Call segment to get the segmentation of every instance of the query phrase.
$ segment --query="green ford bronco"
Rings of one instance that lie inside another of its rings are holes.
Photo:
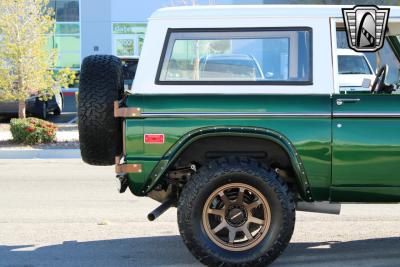
[[[377,64],[374,79],[357,80],[357,64],[349,72],[339,72],[339,64],[353,64],[347,60],[338,60],[337,49],[348,49],[341,6],[204,6],[160,9],[150,19],[138,69],[132,89],[124,92],[121,60],[113,56],[96,55],[83,59],[79,100],[79,129],[82,159],[90,165],[115,165],[121,193],[128,188],[135,196],[147,196],[160,202],[160,206],[148,215],[149,220],[154,220],[170,207],[176,207],[180,233],[188,249],[203,263],[210,266],[265,266],[274,261],[286,248],[294,231],[296,210],[338,214],[342,202],[375,203],[400,203],[400,94],[396,91],[400,66],[400,8],[391,8],[384,46],[378,53],[368,53],[369,60]],[[354,84],[339,84],[339,75],[354,75]]]

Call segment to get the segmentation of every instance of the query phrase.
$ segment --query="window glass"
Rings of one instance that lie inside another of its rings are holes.
[[[362,56],[354,56],[348,55],[350,56],[338,56],[338,62],[339,74],[372,74],[372,73],[364,57]]]
[[[67,67],[74,68],[80,68],[80,60],[81,62],[80,53],[81,50],[80,45],[80,30],[79,23],[56,23],[55,30],[55,34],[52,36],[50,36],[49,47],[51,49],[56,49],[58,54],[58,59],[56,63],[56,68],[63,68]]]
[[[79,0],[52,0],[49,4],[52,9],[53,9],[55,13],[55,17],[56,21],[61,22],[79,22]]]
[[[113,26],[113,34],[143,34],[147,31],[146,30],[147,25],[143,23],[114,23]]]
[[[113,54],[119,57],[126,58],[138,58],[141,52],[144,40],[147,24],[143,23],[113,23],[112,27],[113,31]]]
[[[383,48],[376,52],[369,52],[363,53],[367,58],[373,70],[376,71],[382,64],[386,64],[389,66],[389,70],[388,75],[386,81],[388,83],[397,83],[399,79],[399,75],[400,63],[394,53],[392,48],[387,40],[385,40]],[[337,48],[346,49],[350,49],[348,45],[346,32],[343,30],[339,30],[336,32],[337,42]],[[379,61],[381,65],[378,66]]]
[[[243,31],[193,32],[185,32],[179,31],[171,33],[162,65],[159,81],[180,82],[224,82],[229,81],[256,82],[311,82],[311,32],[307,30],[275,30]]]
[[[80,19],[79,0],[50,0],[49,5],[54,11],[54,14],[56,22],[54,34],[49,37],[49,49],[57,49],[58,57],[55,68],[63,68],[67,67],[72,68],[80,68],[81,57],[80,54],[81,49],[80,46]]]
[[[58,51],[59,53],[74,52],[79,52],[80,48],[80,40],[79,36],[57,36],[57,34],[54,38],[54,46]]]
[[[55,33],[58,34],[79,34],[80,32],[80,27],[79,23],[65,23],[59,24],[61,23],[57,23],[55,29]]]
[[[135,54],[135,44],[134,39],[116,39],[115,43],[116,47],[116,55],[121,57],[126,56],[134,56]]]
[[[57,64],[57,68],[80,68],[80,53],[59,53],[58,56]]]
[[[72,68],[80,68],[80,36],[57,36],[57,34],[54,38],[54,45],[58,52],[57,68],[62,68],[69,67]]]

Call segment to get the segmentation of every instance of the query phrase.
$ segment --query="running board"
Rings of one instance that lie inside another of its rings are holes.
[[[336,203],[324,202],[298,202],[296,205],[296,210],[299,211],[309,212],[320,213],[328,214],[339,215],[341,211],[341,204]]]

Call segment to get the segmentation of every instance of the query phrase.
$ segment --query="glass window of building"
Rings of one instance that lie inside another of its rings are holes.
[[[50,48],[57,49],[58,57],[56,64],[56,68],[80,68],[81,56],[81,47],[80,24],[80,15],[79,0],[52,0],[50,3],[50,7],[54,10],[56,22],[54,35],[50,37]]]
[[[79,0],[51,0],[50,5],[53,9],[55,13],[55,17],[57,22],[79,22]]]
[[[119,57],[124,58],[138,58],[140,54],[143,44],[147,24],[143,23],[113,23],[112,28],[113,39],[112,43],[113,49],[113,54]]]

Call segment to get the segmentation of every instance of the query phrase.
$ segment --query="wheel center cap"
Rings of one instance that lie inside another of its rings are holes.
[[[228,209],[228,211],[226,217],[227,222],[232,226],[236,227],[240,227],[242,225],[247,221],[247,214],[244,208],[240,206],[233,206]]]

